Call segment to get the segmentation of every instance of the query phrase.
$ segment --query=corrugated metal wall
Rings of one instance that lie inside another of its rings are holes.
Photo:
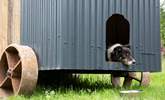
[[[40,70],[61,69],[69,69],[92,70],[119,70],[142,71],[160,71],[160,49],[159,14],[159,0],[22,0],[21,22],[22,26],[21,31],[21,43],[33,47],[36,52],[39,56]],[[119,13],[125,16],[129,20],[130,24],[130,33],[131,37],[130,42],[133,53],[137,61],[137,65],[129,68],[116,63],[108,64],[105,60],[105,49],[106,21],[113,13]]]

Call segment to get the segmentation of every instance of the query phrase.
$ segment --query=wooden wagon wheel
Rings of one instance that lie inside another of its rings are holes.
[[[8,46],[3,53],[0,60],[0,96],[4,97],[5,96],[23,94],[31,94],[36,85],[38,76],[38,66],[37,59],[35,54],[31,48],[27,46],[23,46],[15,44],[12,44]]]
[[[123,87],[130,87],[132,83],[133,80],[135,80],[140,83],[138,84],[141,86],[148,86],[150,83],[150,73],[148,72],[127,72],[129,73],[125,76],[124,77]],[[120,87],[121,85],[120,77],[118,76],[114,76],[112,73],[111,77],[111,81],[113,86],[116,87]]]

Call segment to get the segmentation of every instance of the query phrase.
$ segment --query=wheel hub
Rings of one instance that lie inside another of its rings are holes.
[[[13,70],[12,69],[8,69],[6,75],[7,73],[7,77],[12,78],[13,76]]]

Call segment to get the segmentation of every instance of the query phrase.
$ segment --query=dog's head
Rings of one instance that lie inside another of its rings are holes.
[[[127,46],[122,45],[118,44],[116,44],[112,46],[108,49],[108,54],[107,52],[108,56],[108,59],[111,61],[120,62],[125,65],[129,66],[135,64],[136,62],[134,58],[133,58],[129,47]]]

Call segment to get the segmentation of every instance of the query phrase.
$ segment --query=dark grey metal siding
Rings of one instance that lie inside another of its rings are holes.
[[[91,70],[119,70],[142,71],[160,71],[160,43],[159,20],[159,0],[22,0],[21,7],[22,12],[21,31],[21,43],[31,46],[36,52],[39,57],[40,70],[66,69]],[[130,42],[133,53],[137,61],[137,65],[128,68],[118,63],[114,63],[108,64],[105,60],[105,35],[106,21],[113,13],[119,13],[125,16],[129,20],[130,24]]]

